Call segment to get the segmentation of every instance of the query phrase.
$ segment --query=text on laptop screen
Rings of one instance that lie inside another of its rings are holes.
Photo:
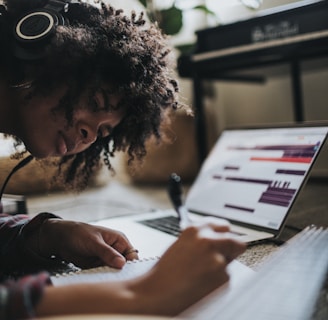
[[[204,163],[200,172],[190,191],[186,200],[186,206],[191,211],[217,216],[239,222],[251,224],[272,229],[278,230],[290,208],[297,193],[300,189],[319,150],[325,140],[328,131],[328,127],[293,127],[291,128],[248,129],[224,131]]]

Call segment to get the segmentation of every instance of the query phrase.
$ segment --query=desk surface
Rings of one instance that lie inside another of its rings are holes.
[[[62,193],[47,195],[28,196],[28,208],[31,216],[43,211],[52,211],[60,215],[66,219],[73,219],[85,222],[108,218],[116,215],[142,212],[156,208],[165,209],[171,206],[167,194],[166,187],[142,186],[137,186],[114,179],[105,188],[89,190],[78,195],[70,195]],[[293,228],[302,228],[307,225],[312,224],[320,224],[328,227],[328,202],[327,198],[328,184],[328,180],[309,180],[308,184],[305,188],[297,204],[296,204],[285,229],[281,236],[281,240],[286,240],[292,236],[296,232]],[[248,266],[256,270],[269,256],[279,248],[279,245],[271,242],[263,242],[249,247],[244,254],[239,257],[238,260]],[[328,281],[326,281],[324,288],[320,294],[316,313],[313,320],[328,320]],[[74,211],[74,206],[80,206],[81,202],[87,208],[93,208],[97,202],[100,206],[106,206],[107,210],[94,210],[86,212]],[[121,316],[105,316],[99,316],[95,320],[118,320],[125,319],[138,320],[141,318],[130,316],[128,318]],[[56,206],[59,210],[61,206],[69,207],[73,208],[70,212],[63,215],[55,210]],[[41,320],[83,320],[80,316],[77,318],[51,318]],[[155,320],[162,318],[149,318]],[[99,216],[102,212],[103,216]]]

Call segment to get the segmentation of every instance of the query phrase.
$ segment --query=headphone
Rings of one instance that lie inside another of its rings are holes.
[[[24,60],[36,60],[42,58],[44,55],[46,45],[55,33],[57,26],[64,26],[69,25],[68,18],[64,16],[68,12],[71,2],[77,3],[77,1],[63,0],[49,0],[43,8],[38,8],[28,12],[16,21],[13,32],[14,33],[13,54],[18,58]]]

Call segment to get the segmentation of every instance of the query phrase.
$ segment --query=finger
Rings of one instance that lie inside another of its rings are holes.
[[[127,251],[132,248],[133,248],[133,246],[126,236],[121,232],[115,230],[109,229],[109,230],[113,232],[109,233],[108,234],[108,230],[104,230],[106,231],[100,235],[105,243],[113,248],[123,255]]]
[[[138,250],[133,247],[131,243],[130,243],[127,239],[125,243],[119,242],[117,242],[111,245],[111,247],[118,251],[120,254],[126,258],[126,260],[132,260],[139,259],[138,252]]]
[[[105,243],[102,243],[97,246],[96,251],[97,256],[107,265],[111,267],[117,268],[121,268],[125,265],[126,261],[126,258],[119,252],[116,249]]]
[[[230,225],[226,224],[228,225],[220,225],[212,223],[211,222],[210,227],[216,232],[229,232],[230,230]]]
[[[134,248],[131,248],[126,250],[123,252],[123,256],[127,259],[125,260],[134,260],[139,259],[138,252],[138,250]]]
[[[104,242],[119,253],[127,260],[134,260],[139,259],[138,252],[138,250],[133,247],[131,243],[128,239],[123,233],[116,231],[115,232],[115,239],[111,238],[113,237],[108,238],[107,235],[108,235],[106,231],[106,233],[102,235],[103,239]]]
[[[227,220],[214,218],[215,217],[207,217],[205,218],[192,223],[192,226],[196,227],[205,228],[211,228],[213,231],[218,232],[226,232],[230,231],[230,224]]]
[[[225,239],[220,239],[219,242],[218,247],[219,245],[219,251],[223,254],[227,261],[229,263],[241,254],[246,250],[246,244],[242,242],[232,239],[227,238]]]
[[[208,216],[207,217],[203,217],[202,220],[203,221],[212,225],[213,226],[223,226],[230,227],[230,222],[228,220],[216,217]]]
[[[227,226],[223,226],[208,224],[202,226],[201,227],[198,231],[199,236],[203,237],[204,238],[214,239],[215,240],[227,237],[229,236],[226,233],[230,231],[230,228]]]

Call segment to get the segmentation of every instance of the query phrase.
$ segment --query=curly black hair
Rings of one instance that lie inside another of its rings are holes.
[[[0,55],[2,67],[10,71],[14,82],[32,79],[33,95],[46,95],[60,85],[67,85],[68,89],[62,98],[58,108],[64,108],[68,121],[72,121],[75,106],[83,92],[88,92],[90,100],[102,84],[110,84],[113,91],[123,97],[118,106],[126,109],[126,115],[109,137],[99,138],[85,151],[75,155],[63,157],[60,161],[60,168],[65,164],[69,164],[63,175],[66,184],[81,189],[86,186],[91,175],[98,166],[102,157],[106,166],[111,169],[110,157],[117,151],[126,151],[129,156],[129,163],[135,159],[141,160],[146,154],[145,142],[154,135],[160,142],[162,138],[161,124],[166,121],[169,110],[185,107],[179,102],[178,85],[173,76],[173,67],[167,38],[156,25],[145,21],[142,12],[138,15],[133,11],[129,17],[121,10],[117,10],[102,2],[98,5],[92,5],[87,2],[80,2],[71,6],[66,15],[69,20],[69,26],[58,26],[54,35],[45,47],[43,57],[36,62],[19,60],[8,50],[2,51]],[[48,0],[4,0],[4,9],[2,14],[1,41],[3,47],[11,48],[13,39],[12,32],[13,24],[17,18],[28,11],[45,5]],[[27,65],[32,72],[26,74]]]

